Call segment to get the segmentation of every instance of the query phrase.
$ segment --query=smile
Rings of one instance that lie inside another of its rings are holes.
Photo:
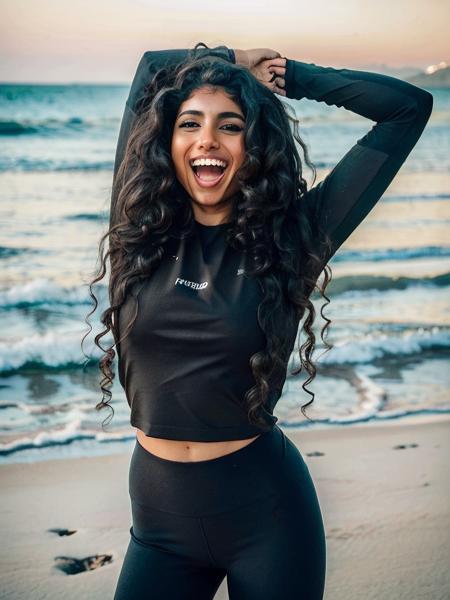
[[[219,184],[223,177],[228,165],[224,160],[221,165],[217,164],[213,164],[217,162],[208,161],[208,164],[196,164],[191,166],[195,176],[196,182],[200,187],[207,188],[215,187]],[[200,162],[204,161],[197,161]]]

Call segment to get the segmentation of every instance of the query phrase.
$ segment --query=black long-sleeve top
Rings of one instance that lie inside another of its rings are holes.
[[[246,391],[255,384],[249,362],[250,356],[265,346],[265,338],[256,316],[258,304],[262,301],[261,288],[254,279],[243,276],[243,256],[224,242],[227,224],[208,226],[195,222],[194,234],[171,245],[156,270],[140,289],[138,295],[138,315],[129,335],[117,345],[119,356],[119,378],[131,409],[131,424],[153,437],[197,441],[217,441],[249,438],[261,432],[260,428],[249,423],[243,398]],[[374,126],[352,147],[324,179],[307,192],[306,201],[314,205],[313,213],[332,240],[333,255],[366,216],[383,194],[418,140],[431,114],[433,98],[429,92],[396,78],[370,72],[332,68],[286,59],[286,97],[296,99],[306,98],[345,108],[375,122]],[[114,176],[122,160],[126,143],[136,117],[136,108],[146,84],[163,65],[179,62],[187,56],[187,50],[147,51],[139,63],[126,104],[117,146]],[[119,329],[123,331],[133,311],[126,302],[120,311]],[[273,426],[278,419],[272,414],[282,390],[282,384],[272,399],[266,413]],[[235,62],[234,51],[220,46],[213,51],[228,61]],[[112,203],[118,200],[113,190]]]

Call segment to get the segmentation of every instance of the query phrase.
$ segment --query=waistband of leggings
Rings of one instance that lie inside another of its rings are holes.
[[[164,459],[149,452],[138,443],[137,439],[130,469],[130,496],[132,501],[166,512],[189,516],[203,516],[234,509],[278,493],[279,488],[277,479],[285,450],[285,439],[282,431],[276,424],[270,431],[262,433],[258,438],[246,446],[223,456],[204,461],[181,462]]]

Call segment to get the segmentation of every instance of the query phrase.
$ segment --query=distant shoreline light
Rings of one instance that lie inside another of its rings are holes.
[[[439,70],[446,68],[449,64],[445,61],[442,61],[437,64],[428,66],[425,70],[425,72],[429,75],[434,73]]]

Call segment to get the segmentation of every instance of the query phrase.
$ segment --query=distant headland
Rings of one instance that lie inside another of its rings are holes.
[[[428,88],[450,88],[450,65],[446,62],[443,61],[436,65],[431,65],[425,70],[409,77],[408,77],[407,81],[418,86]]]

